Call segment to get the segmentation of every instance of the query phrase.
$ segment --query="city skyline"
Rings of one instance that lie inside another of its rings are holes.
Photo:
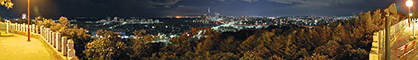
[[[198,1],[192,0],[129,0],[125,1],[105,0],[64,0],[60,1],[54,0],[37,0],[36,2],[32,2],[32,12],[31,16],[56,17],[62,16],[75,17],[104,17],[108,16],[131,17],[145,17],[168,16],[198,16],[207,13],[207,9],[210,8],[212,13],[220,13],[225,16],[239,16],[243,15],[250,16],[350,16],[354,13],[364,12],[371,11],[377,9],[381,9],[387,6],[391,3],[396,3],[404,1],[383,0],[340,0],[335,1],[319,0],[311,0],[307,1],[303,0],[196,0]],[[20,0],[12,0],[15,4],[14,9],[0,8],[0,12],[2,17],[20,17],[22,13],[26,13],[26,1]],[[400,11],[404,11],[406,7],[400,6]]]
[[[0,0],[0,34],[0,60],[115,60],[199,60],[203,59],[208,60],[418,60],[418,51],[416,43],[418,40],[417,32],[418,11],[414,4],[414,0]]]

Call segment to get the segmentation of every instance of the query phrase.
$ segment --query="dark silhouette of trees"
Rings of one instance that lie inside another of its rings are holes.
[[[4,6],[8,9],[11,8],[13,8],[14,5],[15,4],[10,1],[12,0],[0,0],[0,6]]]
[[[361,13],[356,17],[349,20],[344,20],[321,24],[311,28],[306,28],[302,26],[294,25],[285,25],[278,27],[273,26],[264,29],[250,30],[244,30],[236,32],[222,32],[224,33],[217,32],[208,27],[190,28],[190,31],[186,32],[178,37],[175,37],[170,40],[170,43],[152,42],[156,40],[154,35],[147,34],[146,30],[141,30],[133,32],[136,36],[135,38],[126,39],[122,39],[112,32],[113,31],[101,30],[96,31],[98,36],[89,39],[90,35],[86,34],[85,29],[79,28],[76,25],[71,28],[68,24],[66,18],[60,18],[60,22],[56,23],[48,19],[44,19],[42,25],[53,28],[54,30],[62,33],[66,36],[68,36],[76,42],[76,51],[83,51],[81,53],[77,52],[77,56],[85,59],[100,60],[117,60],[122,59],[145,60],[223,60],[235,60],[239,59],[244,60],[318,60],[367,60],[369,52],[371,48],[372,37],[370,37],[373,33],[384,28],[384,22],[388,17],[384,16],[389,13],[396,19],[392,19],[392,24],[396,24],[401,20],[405,19],[405,16],[398,12],[396,12],[396,6],[392,6],[387,9],[381,10],[379,9],[372,12]]]
[[[5,20],[0,17],[0,22],[5,22]]]
[[[87,44],[86,46],[85,44],[85,50],[82,52],[85,54],[85,58],[89,59],[90,60],[105,60],[122,59],[127,59],[128,54],[128,51],[127,51],[129,47],[128,46],[126,43],[126,41],[124,41],[121,39],[115,34],[111,31],[105,30],[98,30],[97,33],[101,33],[97,35],[102,37],[95,37],[97,38]]]

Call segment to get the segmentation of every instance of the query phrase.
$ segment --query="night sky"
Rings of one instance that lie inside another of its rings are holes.
[[[314,16],[349,16],[354,14],[352,13],[366,12],[370,10],[385,8],[389,6],[392,3],[396,2],[398,5],[398,10],[403,10],[405,9],[403,0],[32,0],[31,5],[32,12],[31,15],[34,16],[52,17],[55,18],[60,16],[75,17],[103,17],[108,16],[131,17],[147,17],[164,16],[187,15],[201,15],[207,13],[207,9],[210,7],[212,9],[212,13],[218,12],[222,15],[229,16],[240,16],[244,14],[248,16]],[[7,9],[3,6],[0,7],[0,16],[6,18],[19,17],[23,13],[27,12],[27,0],[12,0],[15,4],[14,8],[10,9]]]

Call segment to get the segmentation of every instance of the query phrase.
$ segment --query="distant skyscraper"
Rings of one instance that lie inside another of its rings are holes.
[[[211,10],[209,6],[208,8],[208,14],[212,13],[211,12]]]

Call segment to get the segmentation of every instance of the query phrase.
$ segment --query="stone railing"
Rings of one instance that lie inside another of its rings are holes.
[[[370,56],[369,56],[371,60],[373,59],[380,60],[384,58],[383,54],[385,49],[383,49],[385,48],[383,47],[387,45],[384,45],[385,37],[385,29],[381,30],[377,31],[379,32],[374,32],[372,45]],[[407,20],[404,20],[399,22],[396,24],[392,24],[394,25],[390,26],[389,37],[390,37],[389,41],[390,45],[388,46],[392,47],[394,43],[398,38],[395,38],[397,34],[401,34],[406,29],[408,25]],[[372,58],[372,54],[373,56],[374,54],[378,55]]]
[[[32,24],[33,25],[29,25],[31,27],[29,32],[31,33],[31,38],[33,34],[34,37],[38,36],[38,38],[42,40],[46,43],[58,54],[64,59],[62,60],[78,60],[78,58],[75,54],[74,44],[73,40],[66,37],[63,37],[61,33],[55,32],[54,32],[49,28],[43,27],[45,26],[40,26]],[[28,25],[26,24],[24,24],[12,23],[9,22],[4,25],[10,26],[7,28],[9,28],[8,31],[17,33],[26,34],[28,33]]]

